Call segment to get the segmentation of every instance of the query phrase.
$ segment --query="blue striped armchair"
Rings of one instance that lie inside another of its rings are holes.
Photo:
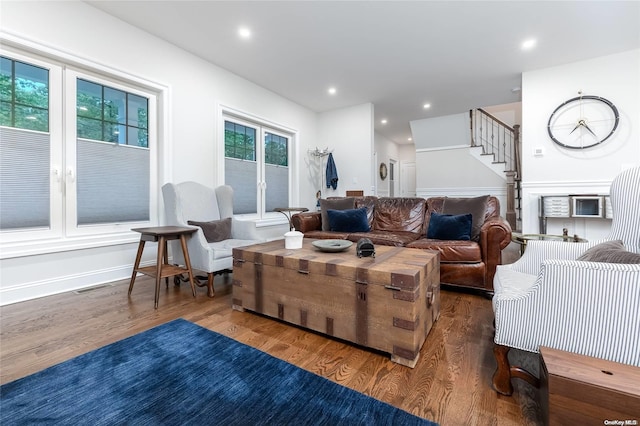
[[[511,378],[520,378],[536,386],[539,380],[524,368],[510,365],[508,353],[511,348],[537,353],[540,345],[640,367],[640,263],[612,263],[578,260],[588,249],[607,241],[621,240],[628,253],[640,254],[640,166],[623,172],[614,179],[609,193],[614,214],[610,233],[606,239],[587,243],[543,241],[530,241],[522,257],[513,264],[498,266],[494,280],[493,307],[495,318],[494,354],[498,365],[493,377],[493,388],[505,396],[513,393]]]

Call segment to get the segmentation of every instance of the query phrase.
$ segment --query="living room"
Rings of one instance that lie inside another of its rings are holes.
[[[363,189],[368,193],[383,193],[383,182],[378,181],[378,165],[391,159],[416,164],[416,194],[423,197],[434,195],[469,196],[490,192],[503,199],[505,189],[476,179],[484,172],[461,173],[449,164],[467,162],[467,155],[459,146],[469,143],[414,135],[412,144],[396,143],[376,130],[380,116],[373,100],[322,112],[316,112],[272,91],[183,50],[84,2],[2,2],[2,50],[19,51],[55,59],[84,70],[96,69],[122,79],[137,80],[153,90],[159,100],[160,119],[155,173],[151,185],[151,224],[162,224],[163,210],[160,188],[166,182],[196,181],[214,187],[225,181],[220,133],[224,112],[260,118],[290,129],[298,143],[290,190],[289,205],[315,208],[319,174],[310,174],[308,150],[330,147],[337,162],[341,183],[337,190],[322,188],[323,196],[342,195],[346,189]],[[522,195],[522,232],[538,233],[538,199],[541,194],[606,194],[612,179],[623,169],[640,164],[640,74],[640,49],[637,33],[631,33],[628,48],[615,47],[610,53],[568,62],[561,60],[547,67],[521,72],[520,94],[511,94],[511,101],[521,102],[523,190]],[[130,276],[139,236],[128,231],[101,238],[88,235],[67,235],[60,230],[58,235],[45,241],[10,241],[2,246],[0,297],[2,305],[126,279]],[[616,138],[591,151],[569,151],[561,149],[548,138],[546,126],[549,114],[565,100],[576,96],[579,89],[614,100],[622,116]],[[595,240],[607,232],[607,221],[597,222],[588,219],[572,221],[570,232]],[[261,222],[261,230],[270,238],[281,234],[288,226],[281,219]],[[429,118],[416,118],[436,125],[447,117],[469,113],[464,109]],[[549,233],[560,233],[566,223],[559,221],[550,223]],[[143,262],[155,261],[153,253],[146,253]]]
[[[110,69],[122,70],[128,76],[147,76],[149,84],[155,82],[161,97],[171,97],[170,108],[161,110],[169,117],[159,129],[157,173],[153,175],[151,221],[158,224],[163,214],[159,188],[165,182],[197,181],[214,187],[224,181],[218,126],[224,108],[249,114],[295,129],[299,138],[291,185],[289,205],[314,208],[319,184],[315,165],[307,154],[308,150],[328,147],[333,150],[341,180],[338,190],[324,188],[323,196],[342,195],[346,189],[364,189],[369,195],[384,189],[378,181],[378,164],[394,157],[400,165],[403,161],[416,163],[416,193],[420,196],[438,195],[465,196],[492,193],[504,201],[504,189],[487,180],[485,169],[477,163],[469,170],[468,155],[457,148],[468,141],[444,142],[417,135],[413,145],[394,143],[374,128],[377,111],[371,102],[321,113],[316,113],[156,38],[82,2],[43,3],[35,10],[20,2],[9,2],[3,8],[4,45],[8,47],[11,40],[25,43],[27,49],[43,48],[78,61],[88,60]],[[568,193],[605,194],[612,179],[624,167],[638,163],[637,131],[638,50],[630,50],[618,54],[522,73],[522,187],[522,231],[538,233],[537,197],[541,194]],[[92,242],[84,234],[76,238],[59,234],[45,244],[17,242],[3,245],[1,295],[5,303],[126,278],[135,255],[137,236],[124,231],[117,236]],[[563,150],[551,142],[546,133],[546,117],[558,105],[588,87],[591,93],[607,93],[626,117],[619,125],[619,138],[590,152]],[[137,49],[114,49],[109,41],[97,51],[101,39],[86,43],[86,38],[73,35],[89,33],[97,21],[124,44],[139,43]],[[87,16],[74,26],[88,25],[83,31],[67,24],[70,34],[49,34],[47,22],[54,15],[63,23],[71,16]],[[595,238],[605,233],[607,222],[577,221],[570,233]],[[287,226],[281,221],[274,227],[265,226],[261,228],[270,237],[280,235]],[[447,163],[464,161],[468,175],[449,170]],[[565,223],[555,223],[550,231],[560,233]],[[425,120],[435,123],[446,120],[451,114]],[[581,83],[565,90],[560,87],[576,80]],[[53,264],[52,268],[31,268],[35,264]],[[544,156],[533,155],[534,148],[543,148]],[[74,256],[80,252],[86,261],[78,263]],[[206,94],[204,101],[193,98],[198,94]],[[145,255],[144,261],[153,262],[151,255]],[[349,161],[358,158],[358,168]],[[138,51],[147,52],[141,61]],[[467,114],[466,109],[454,113]]]

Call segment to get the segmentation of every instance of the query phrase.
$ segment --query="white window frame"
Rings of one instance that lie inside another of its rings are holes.
[[[153,223],[158,223],[157,207],[158,203],[157,197],[158,189],[157,177],[158,173],[157,164],[157,156],[156,115],[157,111],[156,104],[156,96],[152,93],[146,92],[130,86],[121,84],[115,81],[102,76],[98,76],[73,69],[67,69],[65,76],[65,115],[66,121],[65,126],[67,130],[65,143],[66,149],[65,174],[66,194],[76,194],[76,168],[77,160],[76,156],[77,132],[76,104],[77,94],[77,79],[82,79],[148,98],[148,147],[150,154],[150,203],[149,208],[150,220],[146,221],[88,225],[77,226],[77,196],[65,196],[66,206],[66,235],[71,236],[88,235],[127,232],[132,228],[149,226]]]
[[[275,212],[266,212],[265,189],[265,168],[263,163],[265,139],[266,133],[287,137],[289,141],[288,146],[288,166],[289,170],[288,183],[288,196],[290,205],[297,205],[298,182],[294,179],[298,170],[297,158],[298,146],[298,131],[285,125],[279,124],[267,119],[250,114],[237,109],[219,104],[218,109],[218,140],[219,154],[217,182],[225,182],[225,121],[232,121],[242,125],[258,129],[256,139],[262,149],[258,149],[256,155],[256,162],[260,161],[258,168],[258,181],[256,185],[257,195],[260,207],[256,214],[237,214],[233,216],[243,220],[253,220],[257,227],[276,225],[287,222],[282,214]]]
[[[28,56],[12,49],[8,49],[4,47],[0,50],[1,55],[11,59],[40,67],[49,70],[49,130],[48,134],[50,139],[50,170],[51,174],[50,185],[50,223],[49,228],[24,228],[13,230],[0,231],[1,242],[20,242],[44,239],[60,238],[63,234],[63,192],[64,178],[62,174],[63,150],[63,138],[62,109],[52,103],[54,98],[61,99],[62,93],[62,75],[63,69],[61,65],[36,56]],[[31,133],[46,133],[37,131],[7,127],[20,132]]]
[[[171,133],[171,90],[168,86],[103,65],[42,44],[0,31],[0,54],[15,59],[49,69],[59,69],[60,75],[56,75],[56,80],[61,82],[59,89],[52,82],[53,78],[50,73],[50,116],[49,133],[56,135],[55,140],[52,135],[51,154],[52,175],[51,184],[51,229],[30,229],[0,232],[0,259],[4,259],[75,250],[134,243],[139,241],[139,234],[130,230],[137,225],[128,222],[121,226],[115,225],[108,233],[103,229],[94,228],[93,232],[69,232],[64,213],[65,172],[64,163],[66,156],[65,138],[77,136],[65,134],[63,114],[67,113],[66,107],[54,105],[52,91],[59,90],[58,95],[62,99],[63,70],[67,68],[81,70],[94,78],[99,76],[107,81],[122,81],[149,91],[155,95],[157,103],[154,118],[149,117],[149,129],[151,134],[151,125],[155,127],[155,152],[150,163],[150,220],[139,224],[146,226],[154,226],[159,223],[160,213],[159,187],[163,183],[171,180],[172,172],[171,154],[172,149],[169,137]],[[75,110],[73,116],[75,121]]]

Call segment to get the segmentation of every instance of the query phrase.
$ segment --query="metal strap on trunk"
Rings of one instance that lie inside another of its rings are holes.
[[[368,269],[364,268],[357,268],[356,273],[356,343],[363,345],[366,345],[368,340],[368,303],[367,299],[368,285]]]
[[[263,313],[263,274],[262,253],[255,253],[254,274],[255,306],[256,312]]]
[[[414,331],[417,329],[419,322],[419,316],[413,321],[407,320],[395,317],[393,319],[393,326],[399,328],[407,330]]]
[[[326,318],[326,334],[332,336],[334,335],[334,326],[333,322],[334,322],[333,318],[327,317]]]
[[[299,263],[298,272],[302,274],[309,274],[309,261],[306,259],[299,259]]]
[[[419,349],[408,349],[400,347],[394,345],[393,348],[393,354],[405,359],[410,360],[410,361],[415,360],[419,352]]]

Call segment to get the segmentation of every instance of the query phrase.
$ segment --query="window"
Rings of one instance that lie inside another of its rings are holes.
[[[277,165],[286,167],[288,164],[288,138],[274,134],[266,133],[265,150],[265,162],[268,164]]]
[[[0,125],[3,126],[47,132],[49,123],[49,73],[47,69],[1,56],[0,73]]]
[[[51,171],[52,159],[51,150],[55,146],[60,148],[61,136],[54,127],[50,132],[50,106],[51,78],[60,75],[58,68],[50,68],[41,63],[28,63],[19,59],[0,56],[0,231],[11,230],[23,232],[27,230],[37,230],[42,234],[50,234],[56,231],[55,225],[52,221],[53,212],[52,205],[61,206],[52,191]],[[59,93],[60,86],[56,84],[53,88],[53,93]]]
[[[229,121],[225,121],[225,157],[238,159],[256,161],[256,147],[255,142],[257,129]]]
[[[224,123],[225,163],[225,182],[234,188],[234,214],[256,214],[262,218],[266,212],[272,212],[276,207],[289,207],[289,192],[290,172],[289,163],[291,134],[253,122],[247,121],[226,115]]]
[[[52,241],[70,241],[76,236],[94,236],[98,246],[101,236],[116,233],[129,232],[131,227],[150,224],[157,220],[154,191],[156,187],[156,136],[153,130],[156,123],[156,93],[133,83],[122,83],[123,79],[95,72],[89,74],[64,64],[11,50],[0,55],[0,228],[3,244],[24,241],[40,242],[50,248]]]
[[[77,138],[89,139],[148,148],[148,102],[147,98],[78,78],[77,83]]]
[[[149,221],[150,161],[148,134],[148,98],[123,90],[85,79],[74,73],[70,73],[76,84],[76,131],[77,137],[75,154],[76,180],[76,212],[75,223],[69,224],[72,228],[91,225]],[[74,159],[70,157],[68,163],[73,163]],[[69,205],[72,210],[74,205],[70,201]]]

